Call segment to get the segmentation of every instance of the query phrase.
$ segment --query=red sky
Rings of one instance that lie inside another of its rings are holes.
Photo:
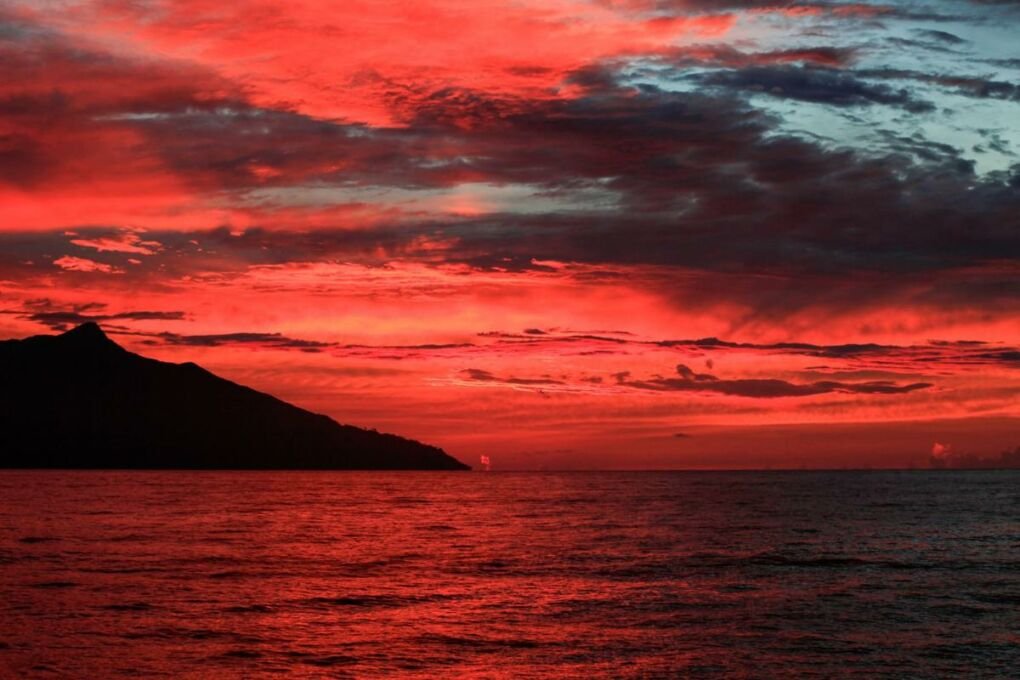
[[[1020,69],[1009,44],[1020,17],[1016,5],[951,0],[898,4],[596,0],[379,2],[154,0],[52,1],[0,5],[0,338],[56,331],[93,319],[131,350],[171,361],[195,361],[215,372],[346,422],[419,437],[472,464],[487,453],[496,467],[822,467],[923,465],[935,440],[985,456],[1020,443],[1020,128]]]

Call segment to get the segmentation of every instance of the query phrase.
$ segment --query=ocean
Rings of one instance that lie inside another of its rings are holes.
[[[494,473],[0,471],[0,677],[141,678],[401,677],[426,678],[913,677],[1017,677],[1020,667],[1020,471]]]

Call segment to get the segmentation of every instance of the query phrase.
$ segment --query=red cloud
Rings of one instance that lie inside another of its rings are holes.
[[[85,258],[69,256],[65,256],[54,260],[53,264],[66,271],[113,274],[120,274],[124,271],[110,264],[98,262]]]

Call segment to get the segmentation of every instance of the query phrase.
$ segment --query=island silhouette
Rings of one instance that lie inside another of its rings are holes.
[[[217,376],[192,363],[177,364],[160,361],[129,352],[109,338],[96,323],[86,323],[59,335],[44,335],[0,342],[0,468],[144,469],[465,470],[470,468],[436,447],[402,437],[346,425]]]

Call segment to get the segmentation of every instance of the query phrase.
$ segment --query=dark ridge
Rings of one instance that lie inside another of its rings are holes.
[[[60,335],[0,341],[0,468],[137,469],[290,469],[301,470],[384,469],[457,470],[470,469],[438,448],[401,437],[340,424],[323,415],[312,413],[265,394],[215,376],[193,363],[173,364],[143,357],[119,347],[94,323],[86,323]]]

